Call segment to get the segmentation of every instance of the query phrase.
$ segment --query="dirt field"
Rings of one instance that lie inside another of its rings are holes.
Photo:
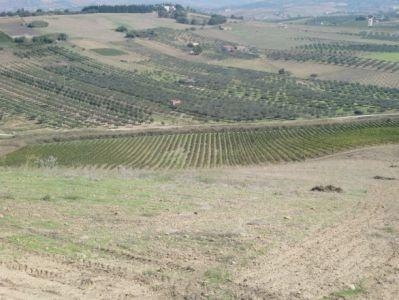
[[[394,299],[399,293],[399,246],[398,242],[399,146],[391,145],[358,150],[318,160],[254,168],[240,168],[213,170],[149,172],[120,169],[111,171],[52,169],[1,169],[0,175],[0,299],[78,299],[185,298],[317,299]],[[330,184],[342,188],[343,193],[311,192],[311,187]]]

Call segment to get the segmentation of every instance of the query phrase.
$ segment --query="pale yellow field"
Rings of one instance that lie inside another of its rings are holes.
[[[37,29],[34,30],[41,33],[56,32],[64,32],[69,35],[72,39],[77,38],[86,38],[93,39],[104,42],[119,41],[124,40],[124,34],[122,33],[115,32],[115,30],[118,26],[123,25],[132,30],[134,29],[139,30],[160,27],[167,27],[179,29],[187,28],[188,26],[176,23],[175,20],[162,18],[158,18],[156,14],[88,14],[84,15],[45,16],[26,18],[26,22],[29,22],[33,20],[43,20],[49,23],[49,27]]]

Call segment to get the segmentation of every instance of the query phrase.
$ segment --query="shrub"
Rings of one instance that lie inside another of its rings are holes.
[[[33,37],[32,42],[36,44],[49,44],[53,43],[57,41],[66,41],[67,39],[67,35],[64,33],[60,33],[58,34],[48,34],[35,37]]]
[[[43,28],[48,27],[49,23],[45,21],[39,20],[35,21],[33,21],[28,24],[27,27],[32,28]]]
[[[116,28],[115,31],[120,32],[127,32],[128,31],[127,27],[123,26],[120,26]]]
[[[51,155],[50,156],[46,158],[38,159],[36,162],[37,167],[42,168],[49,168],[51,169],[56,167],[57,165],[57,158]]]
[[[40,199],[43,201],[51,201],[51,196],[48,194],[47,194]]]
[[[195,46],[194,46],[192,51],[193,51],[194,54],[197,55],[201,54],[203,50],[201,46],[199,45]]]
[[[24,36],[20,36],[22,37],[18,37],[14,38],[14,42],[18,44],[22,44],[26,42],[27,42],[27,38]]]
[[[148,38],[156,36],[156,34],[154,30],[150,29],[146,30],[138,31],[136,30],[132,30],[126,33],[125,37],[128,38]]]
[[[215,14],[213,15],[212,15],[208,22],[208,25],[216,25],[223,24],[227,22],[227,18],[224,16]]]
[[[311,189],[311,191],[316,192],[331,192],[342,193],[343,191],[343,189],[339,187],[336,187],[332,185],[329,185],[325,186],[316,186]]]

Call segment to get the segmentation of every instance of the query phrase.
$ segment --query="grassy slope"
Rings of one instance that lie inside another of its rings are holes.
[[[11,37],[10,37],[6,34],[4,32],[0,31],[0,46],[8,45],[12,43],[12,41]]]

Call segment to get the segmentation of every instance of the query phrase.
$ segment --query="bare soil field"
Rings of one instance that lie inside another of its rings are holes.
[[[395,299],[399,292],[399,246],[398,242],[399,146],[391,145],[352,151],[317,160],[261,167],[158,172],[117,169],[110,171],[82,169],[0,169],[0,298],[9,299],[146,299],[179,298],[314,299]],[[312,187],[331,185],[341,188],[342,192],[311,192]]]
[[[4,31],[7,34],[12,37],[24,35],[31,36],[35,35],[35,31],[31,28],[24,26],[24,22],[18,17],[4,17],[0,18],[0,30]]]

